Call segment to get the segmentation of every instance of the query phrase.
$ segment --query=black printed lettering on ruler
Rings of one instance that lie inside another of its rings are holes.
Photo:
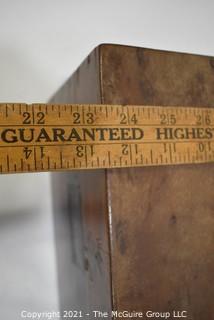
[[[24,147],[23,152],[26,160],[30,157],[32,153],[32,149],[27,148],[29,147]]]
[[[133,124],[137,124],[138,122],[138,121],[137,117],[135,113],[133,113],[130,119],[130,122]]]
[[[173,114],[164,113],[160,114],[160,124],[163,125],[175,125],[176,123],[176,116]]]
[[[130,153],[129,152],[128,144],[123,144],[121,145],[122,149],[122,154],[126,156]]]
[[[23,124],[27,125],[31,124],[31,114],[29,112],[25,111],[25,113],[24,111],[22,115],[24,119],[23,120]]]
[[[120,115],[120,124],[124,124],[122,125],[128,124],[128,117],[126,113],[122,112]]]
[[[94,114],[91,112],[87,112],[89,113],[86,113],[85,117],[86,115],[86,123],[89,124],[93,124],[95,120],[94,119]]]
[[[76,148],[76,153],[77,157],[81,158],[82,157],[84,156],[84,147],[81,145],[77,145]]]
[[[45,124],[45,116],[44,112],[41,111],[37,113],[37,124]]]
[[[207,142],[199,142],[198,145],[198,150],[201,152],[211,151],[211,142],[209,141]]]
[[[74,112],[73,115],[73,120],[74,118],[73,123],[76,124],[80,124],[80,113],[78,112]]]
[[[23,112],[23,124],[28,125],[32,124],[36,124],[40,125],[45,124],[45,116],[44,112],[40,111],[35,114],[34,110],[32,110],[32,115],[31,113],[27,111]]]

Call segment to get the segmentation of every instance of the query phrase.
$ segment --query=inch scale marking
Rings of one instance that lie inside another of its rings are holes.
[[[110,105],[79,105],[17,104],[6,103],[8,104],[0,104],[0,173],[51,171],[105,168],[139,167],[144,166],[203,163],[214,162],[214,109],[210,108],[132,106]]]

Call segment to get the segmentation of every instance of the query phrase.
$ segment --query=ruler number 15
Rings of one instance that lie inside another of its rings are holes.
[[[23,112],[23,115],[22,113],[24,119],[23,120],[23,124],[27,124],[26,125],[35,123],[36,124],[45,124],[45,114],[42,112],[41,111],[36,113],[35,116],[35,121],[34,120],[33,122],[33,118],[31,113],[26,111],[27,112]]]

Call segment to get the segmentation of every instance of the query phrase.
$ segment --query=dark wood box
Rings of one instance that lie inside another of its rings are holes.
[[[57,173],[52,175],[58,270],[61,310],[81,310],[86,313],[94,310],[107,311],[116,310],[170,312],[174,310],[187,311],[187,319],[210,320],[214,317],[214,285],[214,164],[194,165],[139,168]],[[55,103],[89,103],[188,106],[214,107],[214,59],[210,57],[125,46],[104,44],[96,48],[55,95],[51,101]]]

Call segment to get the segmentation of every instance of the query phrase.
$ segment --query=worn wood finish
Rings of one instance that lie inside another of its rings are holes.
[[[56,236],[58,247],[59,275],[59,283],[61,290],[61,301],[63,307],[99,308],[107,311],[112,308],[120,310],[159,311],[187,310],[189,319],[199,320],[211,319],[214,311],[213,304],[214,288],[212,284],[214,261],[213,250],[214,218],[213,214],[214,208],[214,165],[191,165],[183,167],[165,167],[121,169],[83,173],[54,175],[53,185],[60,190],[54,192],[55,206],[56,228]],[[54,97],[53,102],[68,103],[93,103],[189,106],[214,107],[214,60],[209,57],[114,45],[102,45],[91,54],[73,76]],[[66,248],[57,236],[62,238],[63,230],[58,231],[62,210],[68,235],[76,225],[77,230],[75,239],[65,239],[67,249],[79,256],[80,266],[75,265],[74,261],[66,255]],[[65,222],[71,216],[75,216],[73,227]],[[99,249],[96,243],[97,238],[101,239]],[[64,188],[64,193],[59,185],[58,178]],[[75,207],[69,207],[67,203],[75,203]],[[98,264],[97,255],[101,257]],[[73,186],[71,191],[69,184]]]
[[[52,173],[53,200],[56,240],[58,273],[59,293],[60,302],[62,311],[67,310],[81,310],[86,313],[94,309],[111,312],[111,282],[109,240],[109,226],[106,191],[106,174],[104,170],[96,170],[96,171],[61,173]],[[100,103],[99,64],[99,49],[97,48],[83,63],[82,65],[51,100],[54,103],[68,103],[69,101],[75,103]]]

